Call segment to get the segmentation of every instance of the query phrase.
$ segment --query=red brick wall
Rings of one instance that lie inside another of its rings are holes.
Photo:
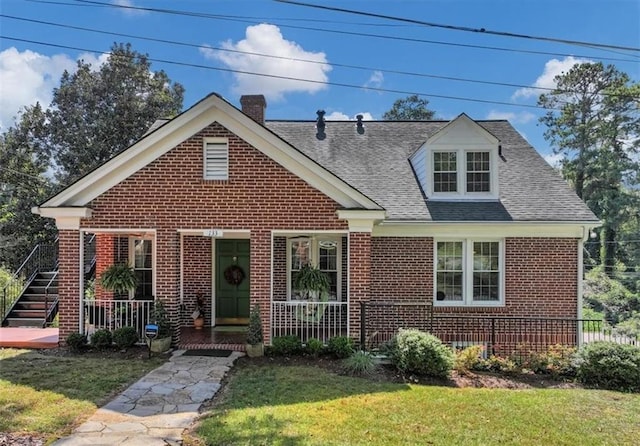
[[[184,287],[184,306],[181,315],[181,324],[191,325],[193,322],[191,315],[196,307],[196,297],[199,292],[203,295],[205,304],[205,326],[211,324],[210,317],[211,313],[212,297],[211,289],[212,285],[211,259],[212,253],[212,238],[201,236],[184,236],[183,257]]]
[[[59,281],[59,338],[62,345],[68,334],[79,331],[80,286],[79,288],[78,278],[80,274],[79,262],[80,248],[80,238],[79,231],[71,230],[58,230],[59,246],[59,273],[58,277]]]
[[[360,302],[370,300],[371,296],[371,266],[372,238],[370,233],[349,233],[349,251],[350,259],[349,270],[350,312],[349,316],[350,334],[352,338],[358,338],[360,333]]]
[[[198,228],[247,229],[251,231],[251,303],[260,303],[264,321],[265,337],[269,332],[269,301],[270,297],[271,229],[326,230],[346,229],[346,222],[338,221],[335,213],[339,205],[215,122],[100,196],[89,205],[93,210],[93,218],[82,221],[82,226],[94,228],[156,228],[156,251],[157,257],[156,296],[164,301],[175,323],[180,321],[179,294],[179,228]],[[209,181],[202,178],[204,137],[226,137],[229,141],[229,179],[225,181]]]

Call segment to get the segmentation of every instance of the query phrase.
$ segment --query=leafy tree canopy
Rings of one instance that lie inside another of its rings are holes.
[[[409,121],[430,120],[434,118],[435,112],[428,108],[429,100],[421,98],[417,95],[410,95],[405,98],[399,99],[395,101],[391,109],[383,114],[383,120],[400,121]]]

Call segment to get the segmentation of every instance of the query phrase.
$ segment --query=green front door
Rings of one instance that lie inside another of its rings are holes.
[[[216,302],[216,325],[223,324],[247,324],[250,310],[250,240],[238,240],[216,239],[216,275],[215,280],[216,292],[215,296]]]

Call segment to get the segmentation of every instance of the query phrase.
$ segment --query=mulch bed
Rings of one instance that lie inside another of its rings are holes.
[[[45,443],[43,439],[35,436],[27,435],[22,436],[15,434],[3,432],[0,432],[0,446],[41,446]]]

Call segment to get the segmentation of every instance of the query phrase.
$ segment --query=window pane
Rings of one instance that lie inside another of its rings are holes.
[[[456,152],[433,152],[434,159],[433,186],[434,192],[457,192],[457,156]]]
[[[437,281],[436,300],[441,301],[463,301],[462,273],[452,272],[437,272]]]
[[[436,265],[437,269],[436,282],[436,300],[441,301],[463,301],[463,242],[453,241],[447,242],[437,242],[437,254]]]
[[[467,185],[467,192],[490,192],[490,156],[489,152],[467,152],[466,156],[467,166],[467,175],[466,179]]]
[[[310,240],[295,240],[291,242],[291,270],[299,270],[303,266],[310,262],[310,247],[311,245]]]
[[[473,297],[474,301],[498,301],[500,296],[499,271],[499,242],[473,242],[473,263],[474,267],[473,280]]]
[[[337,271],[337,241],[330,241],[324,240],[319,242],[319,269],[325,271]]]

